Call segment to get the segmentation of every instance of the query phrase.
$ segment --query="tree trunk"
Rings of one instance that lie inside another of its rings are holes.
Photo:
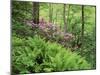
[[[81,11],[82,15],[82,20],[81,18],[82,22],[82,27],[81,30],[82,28],[81,35],[81,43],[78,45],[82,46],[80,47],[83,48],[84,36],[84,5],[82,5],[81,7],[82,9],[82,13]],[[83,56],[83,50],[81,50],[81,56]]]
[[[70,24],[69,16],[70,14],[70,5],[68,5],[68,9],[67,13],[68,11],[67,16],[67,28],[69,28]]]
[[[83,45],[84,33],[84,5],[82,5],[82,30],[81,37],[82,43]]]
[[[58,11],[56,11],[56,22],[57,24],[58,16]]]
[[[40,23],[39,22],[39,3],[37,2],[33,2],[33,22],[36,24]]]
[[[64,4],[63,9],[63,14],[64,26],[64,30],[65,34],[67,31],[67,25],[66,22],[67,24],[66,19],[67,21],[66,16],[66,4]]]
[[[53,10],[52,4],[50,2],[49,7],[49,22],[52,22]]]

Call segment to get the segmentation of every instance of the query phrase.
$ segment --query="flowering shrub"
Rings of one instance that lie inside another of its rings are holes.
[[[66,33],[61,30],[59,26],[52,24],[54,23],[49,22],[46,22],[43,18],[41,20],[40,18],[39,24],[34,24],[33,21],[29,21],[25,22],[28,24],[26,25],[32,26],[33,30],[38,30],[36,31],[39,35],[43,35],[41,36],[46,37],[47,40],[55,41],[65,46],[67,42],[68,43],[71,39],[72,40],[74,36],[70,33]]]

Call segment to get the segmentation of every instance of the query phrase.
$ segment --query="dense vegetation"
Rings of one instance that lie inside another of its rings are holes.
[[[66,4],[60,4],[46,3],[28,2],[12,1],[12,72],[13,74],[28,73],[48,72],[65,71],[80,70],[95,69],[96,67],[96,44],[95,19],[95,7],[93,6],[76,5]]]

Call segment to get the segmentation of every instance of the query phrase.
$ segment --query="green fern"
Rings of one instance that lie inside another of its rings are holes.
[[[45,72],[62,71],[76,70],[87,69],[91,69],[91,65],[82,57],[76,53],[71,52],[71,50],[70,49],[66,49],[59,44],[55,43],[52,42],[52,43],[48,41],[47,43],[44,38],[42,40],[40,36],[34,36],[33,38],[29,37],[26,39],[17,37],[13,37],[12,44],[13,42],[12,53],[12,64],[13,72],[16,73],[26,73],[41,72]]]

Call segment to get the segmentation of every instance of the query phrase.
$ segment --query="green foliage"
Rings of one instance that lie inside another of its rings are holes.
[[[36,36],[38,35],[34,36],[33,38],[29,37],[27,39],[21,38],[20,38],[13,36],[12,41],[12,46],[13,44],[12,51],[12,64],[13,72],[16,73],[29,73],[40,72],[44,72],[61,71],[73,70],[86,69],[91,69],[90,64],[88,64],[86,60],[79,55],[75,54],[77,53],[73,53],[68,49],[66,49],[60,45],[56,43],[47,42],[43,39],[40,38],[40,36]]]
[[[18,1],[12,1],[12,16],[13,14],[12,18],[16,20],[21,22],[26,19],[31,19],[32,17],[32,3],[31,2],[21,1],[22,2]]]
[[[31,27],[22,22],[18,22],[18,21],[13,19],[12,22],[12,29],[13,33],[14,33],[18,36],[25,37],[30,36],[34,36],[34,32]]]
[[[41,29],[37,28],[32,29],[32,27],[27,25],[26,25],[25,21],[33,20],[31,19],[36,15],[32,15],[33,11],[32,12],[33,8],[32,2],[12,1],[12,45],[12,72],[14,73],[13,75],[17,74],[18,73],[27,73],[46,72],[63,71],[76,70],[91,69],[95,69],[96,67],[96,41],[95,43],[96,39],[95,20],[95,7],[93,6],[84,6],[84,34],[83,43],[81,47],[80,45],[81,41],[82,23],[82,12],[81,5],[74,5],[70,4],[66,5],[66,16],[65,16],[67,21],[66,26],[67,24],[67,33],[70,33],[74,35],[73,40],[70,42],[68,42],[71,38],[70,36],[69,39],[68,39],[68,35],[65,36],[65,32],[63,35],[62,31],[64,31],[63,11],[63,4],[58,4],[52,3],[51,7],[53,11],[49,11],[50,5],[49,7],[49,3],[38,3],[40,4],[39,11],[39,17],[40,19],[43,18],[45,22],[46,23],[44,23],[47,27],[47,24],[53,28],[52,29],[48,28]],[[68,44],[67,48],[64,47],[66,46],[62,46],[59,44],[66,45]],[[52,21],[52,23],[49,22],[49,18],[51,17]],[[49,14],[52,14],[52,16],[49,16]],[[43,24],[41,24],[41,26],[42,28]],[[68,41],[66,41],[66,39],[67,37]],[[55,27],[59,27],[60,28],[55,28]],[[53,29],[57,29],[59,30],[54,30]],[[52,24],[52,26],[50,25],[48,24]],[[70,45],[69,45],[70,43],[72,44]],[[73,52],[70,51],[72,50]]]

